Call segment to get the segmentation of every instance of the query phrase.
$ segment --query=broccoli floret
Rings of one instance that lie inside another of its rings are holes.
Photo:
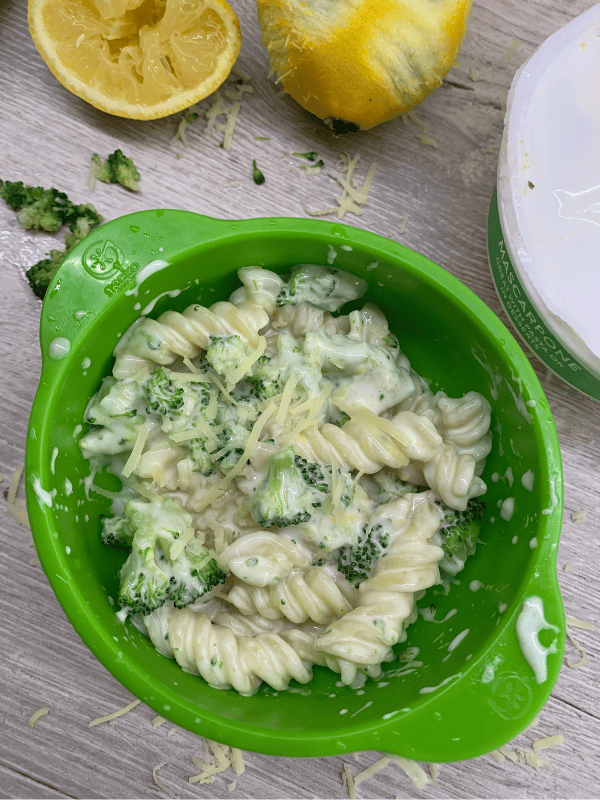
[[[94,154],[91,158],[92,164],[89,183],[91,189],[96,179],[106,183],[118,183],[128,190],[135,192],[139,191],[139,187],[140,175],[131,158],[125,156],[120,149],[117,149],[103,162],[98,154]]]
[[[245,445],[249,435],[249,431],[242,425],[234,420],[227,420],[223,425],[222,433],[219,434],[219,447],[218,451],[214,453],[214,459],[219,462],[222,472],[227,473],[233,468],[243,454]]]
[[[419,487],[412,484],[399,478],[398,471],[387,467],[385,467],[378,472],[372,475],[363,476],[361,483],[370,498],[378,504],[386,504],[402,497],[407,493],[423,491],[423,487]]]
[[[233,335],[222,337],[211,337],[206,352],[206,359],[216,373],[224,378],[226,382],[232,385],[236,383],[234,375],[243,360],[249,352],[247,343],[242,340],[240,336]]]
[[[132,550],[120,571],[119,605],[130,614],[150,614],[170,599],[178,609],[187,606],[225,580],[226,576],[206,549],[192,540],[175,559],[171,557],[171,549],[179,537],[191,527],[192,517],[169,498],[160,495],[148,502],[133,500],[128,502],[125,508],[125,514],[133,530]]]
[[[457,511],[441,504],[444,515],[441,527],[439,531],[445,556],[439,564],[440,569],[452,576],[463,570],[467,558],[474,554],[482,527],[486,508],[484,503],[477,498],[470,498],[465,511]]]
[[[73,248],[81,241],[96,227],[101,224],[102,218],[91,205],[77,207],[83,214],[69,225],[70,232],[65,235],[65,250],[52,249],[47,255],[50,257],[40,260],[26,271],[26,276],[33,291],[42,300],[56,272]]]
[[[356,546],[346,546],[340,549],[338,557],[338,569],[346,578],[350,582],[357,588],[362,581],[370,577],[373,568],[378,559],[386,554],[389,542],[389,534],[384,525],[378,523],[374,525],[365,525]]]
[[[367,290],[367,283],[360,278],[344,271],[313,265],[299,265],[292,272],[288,283],[283,285],[277,299],[278,305],[297,305],[303,302],[309,302],[321,309],[332,312],[337,310],[343,305],[360,297]]]
[[[274,360],[268,356],[263,355],[255,363],[250,374],[246,376],[246,381],[252,387],[252,391],[256,398],[262,400],[266,400],[281,392],[283,388],[282,381],[282,373],[281,368],[275,365]]]
[[[65,224],[70,224],[78,218],[78,207],[69,200],[66,194],[54,188],[47,189],[25,185],[21,181],[17,182],[1,182],[0,189],[0,196],[17,214],[18,219],[24,229],[36,229],[54,233]]]
[[[133,382],[125,384],[117,382],[114,377],[110,376],[104,379],[99,391],[91,398],[84,415],[84,420],[95,427],[81,438],[80,443],[83,454],[115,454],[131,450],[136,440],[140,427],[145,421],[143,416],[136,412],[140,398],[139,385]]]
[[[58,269],[65,259],[67,254],[67,250],[52,250],[47,254],[49,257],[41,260],[35,264],[26,271],[26,276],[30,286],[36,296],[43,300],[48,288]]]
[[[205,412],[210,400],[210,387],[202,381],[190,381],[178,385],[170,379],[164,369],[159,367],[150,374],[144,388],[148,412],[156,413],[163,417],[163,430],[168,433],[175,433],[197,427],[200,419],[209,425],[213,425],[214,419],[209,419]],[[199,428],[198,437],[191,439],[187,442],[195,470],[207,476],[213,473],[215,469],[213,459],[207,447],[207,437]]]
[[[146,397],[148,414],[152,412],[171,418],[179,412],[180,412],[184,404],[184,391],[183,386],[177,386],[167,375],[164,369],[158,367],[150,374],[144,388]]]
[[[72,248],[86,237],[89,233],[103,222],[103,218],[91,204],[82,204],[77,207],[78,211],[78,215],[74,222],[70,223],[69,227],[70,233],[65,234],[66,256]]]
[[[277,452],[271,456],[268,474],[253,496],[250,505],[250,513],[256,522],[263,527],[285,527],[306,522],[323,502],[324,496],[331,488],[320,466],[296,457],[292,447]]]
[[[330,491],[331,477],[331,467],[324,467],[321,465],[304,459],[298,456],[294,456],[294,464],[299,469],[304,480],[307,484],[312,486],[320,492],[327,493]],[[328,471],[327,475],[324,470]]]
[[[101,537],[105,545],[130,549],[132,546],[134,531],[129,519],[124,516],[106,517],[102,517],[101,522],[102,526]]]
[[[24,229],[38,229],[53,233],[68,223],[70,231],[65,238],[65,250],[54,249],[47,253],[48,257],[41,260],[27,270],[26,277],[33,291],[40,299],[44,298],[47,289],[57,270],[71,250],[94,228],[101,224],[103,219],[92,205],[75,205],[68,199],[67,195],[53,188],[47,190],[42,187],[31,187],[20,182],[0,181],[0,195],[11,208],[17,212],[17,217]]]

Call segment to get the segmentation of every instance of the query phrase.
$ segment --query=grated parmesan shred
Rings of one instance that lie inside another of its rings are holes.
[[[125,477],[129,477],[136,467],[139,462],[148,437],[148,430],[143,426],[138,433],[135,444],[129,457],[122,470],[122,475]]]
[[[520,44],[520,39],[514,38],[511,44],[501,60],[501,63],[507,65],[511,60],[514,55]]]
[[[33,728],[36,723],[41,717],[46,715],[49,713],[49,709],[47,707],[43,707],[34,712],[28,719],[28,725]]]
[[[348,791],[348,795],[351,800],[356,800],[357,796],[356,793],[354,780],[351,772],[346,764],[344,764],[343,778],[343,782],[346,787]]]
[[[585,523],[589,521],[587,515],[587,510],[583,509],[585,510],[580,510],[576,511],[571,514],[571,518],[574,523]]]
[[[417,789],[423,789],[432,783],[432,780],[417,762],[394,754],[389,754],[390,759],[395,763],[399,765]]]
[[[109,722],[127,713],[137,706],[141,701],[137,699],[118,710],[104,716],[95,719],[88,723],[89,728],[102,723]]]
[[[589,631],[595,631],[595,628],[593,624],[576,618],[567,616],[565,620],[567,626]]]
[[[391,759],[388,757],[384,757],[379,760],[355,776],[354,781],[355,788],[358,786],[364,781],[371,777],[383,769],[389,764]]]
[[[167,721],[164,717],[160,716],[155,716],[151,722],[153,728],[156,728],[163,724]]]
[[[22,498],[17,498],[13,504],[7,504],[7,509],[16,522],[27,529],[31,530],[27,512],[26,503]]]
[[[570,642],[575,648],[577,652],[581,653],[581,658],[577,661],[567,658],[567,665],[572,668],[577,669],[582,668],[587,662],[587,652],[580,644],[572,635],[567,627],[566,631],[566,635]]]
[[[165,766],[166,762],[156,765],[153,769],[152,774],[154,782],[157,786],[171,797],[176,798],[177,796],[170,787],[163,783],[158,777],[158,770]]]
[[[210,740],[202,739],[203,757],[195,756],[191,757],[192,762],[201,772],[187,779],[190,784],[213,784],[214,776],[223,772],[231,767],[236,776],[243,774],[245,767],[242,754],[239,749],[220,744]],[[235,780],[227,786],[230,792],[234,790],[236,784]],[[210,755],[211,751],[215,762],[211,764]]]
[[[551,736],[540,738],[533,741],[532,746],[533,750],[537,752],[538,751],[547,749],[555,747],[563,744],[565,740],[563,735],[557,734]]]
[[[6,500],[9,505],[13,505],[14,504],[18,489],[24,469],[24,464],[19,464],[14,471],[6,495]]]

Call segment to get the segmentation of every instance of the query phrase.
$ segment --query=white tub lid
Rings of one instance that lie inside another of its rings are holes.
[[[499,161],[498,196],[501,222],[510,256],[526,288],[550,327],[594,374],[600,375],[600,7],[599,3],[575,19],[544,42],[516,74],[508,97],[504,136]]]

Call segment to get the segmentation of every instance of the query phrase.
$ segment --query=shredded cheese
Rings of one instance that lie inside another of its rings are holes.
[[[21,525],[26,528],[31,529],[28,518],[26,504],[24,500],[18,497],[13,504],[7,504],[7,508],[12,517]]]
[[[171,561],[175,561],[183,552],[186,546],[194,536],[194,528],[190,526],[186,529],[183,532],[170,548],[169,556]]]
[[[240,363],[231,377],[230,386],[233,386],[247,374],[254,363],[262,356],[265,351],[267,343],[264,336],[259,336],[258,341],[258,346]]]
[[[158,716],[154,717],[151,723],[154,729],[158,727],[166,722],[165,718],[161,716]]]
[[[137,699],[118,710],[101,717],[96,718],[88,723],[89,727],[92,727],[102,723],[109,722],[127,713],[137,706],[141,701]]]
[[[207,740],[214,757],[216,766],[218,767],[220,771],[229,768],[231,762],[227,755],[229,748],[211,740]]]
[[[33,728],[37,721],[43,716],[48,714],[50,710],[46,707],[44,707],[39,709],[32,714],[28,720],[28,725]]]
[[[390,757],[384,757],[379,760],[355,776],[354,781],[355,787],[386,767],[390,762]]]
[[[156,765],[153,769],[152,773],[153,779],[156,785],[170,796],[170,797],[175,798],[177,797],[170,787],[163,783],[158,777],[158,770],[165,766],[167,762],[163,762],[163,763]]]
[[[131,453],[127,461],[122,470],[122,476],[129,477],[138,464],[148,437],[148,431],[145,427],[141,427],[138,433],[137,438]]]
[[[573,522],[578,523],[583,523],[588,522],[587,514],[587,510],[579,510],[571,514],[571,518]]]
[[[336,207],[331,207],[324,209],[316,210],[312,210],[308,209],[304,202],[300,202],[305,213],[311,216],[322,216],[330,214],[336,212]]]
[[[218,131],[225,133],[221,145],[225,150],[230,150],[235,130],[235,126],[240,108],[240,103],[237,102],[225,108],[224,113],[226,120],[226,124],[218,124],[216,127]]]
[[[193,363],[188,357],[183,357],[183,362],[185,366],[187,366],[191,373],[196,374],[196,375],[201,373],[201,372]]]
[[[494,750],[489,753],[489,755],[493,757],[495,761],[499,763],[504,763],[505,759],[504,755],[498,750]]]
[[[195,506],[193,510],[197,513],[201,511],[209,505],[222,494],[235,477],[239,474],[249,459],[257,444],[263,428],[276,409],[275,403],[270,403],[259,416],[254,425],[246,443],[246,445],[242,455],[234,467],[228,472],[226,476],[213,486]]]
[[[231,765],[234,773],[238,776],[242,775],[245,771],[245,765],[242,752],[239,748],[231,747]]]
[[[518,757],[512,749],[511,751],[508,747],[504,746],[497,749],[499,753],[500,753],[513,763],[518,763]]]
[[[287,380],[282,394],[278,412],[276,413],[275,421],[278,425],[283,426],[285,422],[293,395],[293,394],[300,379],[300,374],[294,374]]]
[[[395,763],[399,765],[409,778],[416,789],[423,789],[427,786],[432,783],[432,780],[417,762],[395,755],[390,754],[390,759]]]
[[[426,123],[421,119],[418,116],[414,111],[411,110],[406,113],[406,117],[418,127],[425,131],[426,127]]]
[[[357,796],[356,793],[354,780],[351,772],[346,764],[344,764],[344,773],[345,781],[348,791],[349,798],[352,800],[356,800]]]
[[[511,60],[514,55],[520,44],[520,39],[514,38],[511,44],[501,60],[501,64],[508,64]]]
[[[369,409],[361,406],[351,406],[335,397],[332,401],[338,408],[349,415],[354,420],[360,424],[361,423],[380,431],[388,436],[388,438],[396,442],[401,446],[405,445],[399,431],[393,423],[389,420],[379,416]],[[401,449],[397,448],[398,452],[396,455],[403,456],[407,465],[409,460]]]
[[[567,616],[565,620],[567,626],[581,629],[589,631],[595,631],[595,628],[593,624],[579,619]]]
[[[534,740],[532,744],[532,747],[535,752],[558,746],[564,743],[564,736],[559,734],[550,736]]]
[[[417,133],[415,135],[420,141],[422,145],[430,146],[437,149],[438,145],[436,140],[424,133],[422,134]]]
[[[577,652],[581,653],[581,658],[577,661],[567,658],[567,665],[572,668],[578,669],[584,666],[587,662],[587,653],[583,647],[580,644],[572,635],[567,626],[566,633],[567,637],[571,643],[576,649]]]
[[[429,766],[429,771],[431,776],[434,781],[439,777],[440,769],[439,764],[435,763],[430,763]]]
[[[6,498],[8,505],[13,505],[15,500],[20,481],[24,470],[24,464],[19,464],[14,471],[7,491]]]

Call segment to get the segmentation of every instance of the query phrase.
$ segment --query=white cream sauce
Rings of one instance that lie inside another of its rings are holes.
[[[542,630],[549,630],[558,632],[558,628],[550,623],[545,619],[542,599],[537,596],[531,596],[524,601],[523,606],[516,623],[516,631],[520,647],[525,659],[533,671],[538,684],[544,683],[547,678],[547,657],[557,651],[555,640],[549,647],[544,647],[540,641],[539,635]]]
[[[71,341],[64,337],[56,337],[50,342],[48,350],[49,357],[53,360],[62,360],[67,356],[71,348]]]

